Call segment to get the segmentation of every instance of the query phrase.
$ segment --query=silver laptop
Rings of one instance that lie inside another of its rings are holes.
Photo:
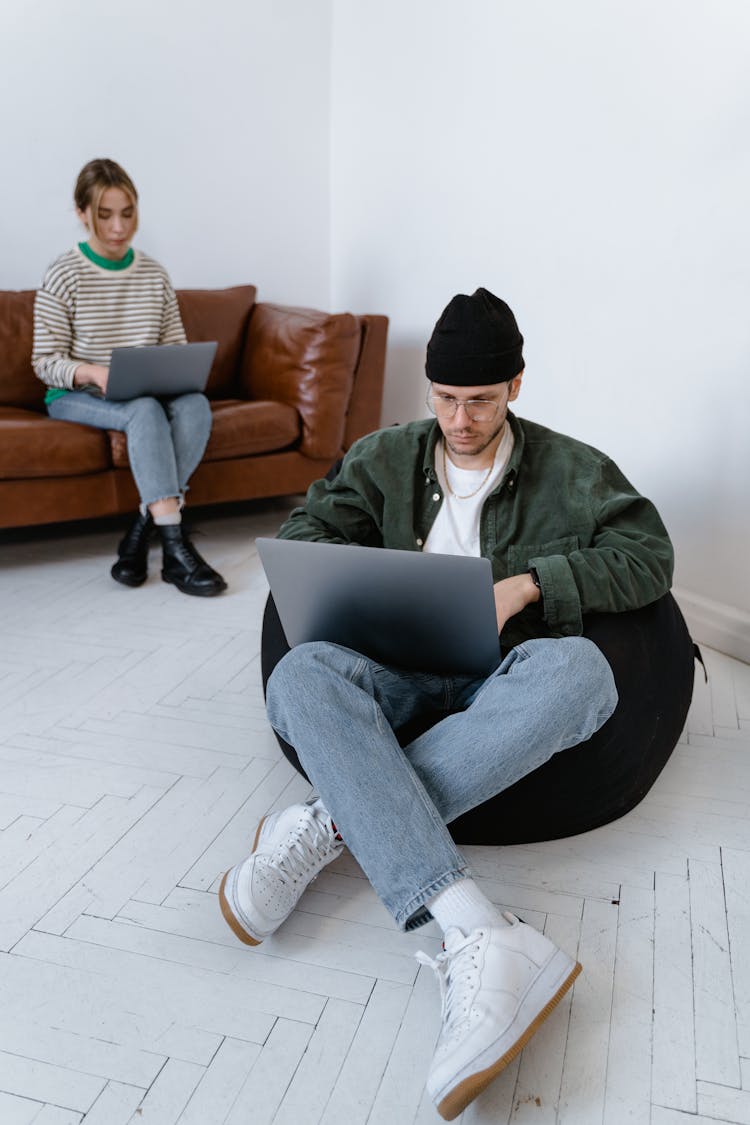
[[[113,401],[129,400],[143,395],[170,396],[204,391],[217,347],[217,341],[184,344],[118,348],[112,350],[105,399]]]
[[[488,559],[305,541],[258,538],[257,547],[289,646],[324,639],[351,648],[383,664],[447,674],[488,675],[500,662],[500,649],[495,612],[491,563]]]

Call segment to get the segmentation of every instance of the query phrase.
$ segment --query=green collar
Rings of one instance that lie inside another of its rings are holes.
[[[131,265],[134,259],[134,252],[132,247],[129,248],[123,258],[119,260],[114,260],[103,257],[95,253],[91,248],[87,242],[78,242],[78,249],[92,262],[96,265],[102,268],[115,271],[126,269]]]

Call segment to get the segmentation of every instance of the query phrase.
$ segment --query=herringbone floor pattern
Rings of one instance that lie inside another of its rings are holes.
[[[286,509],[281,502],[203,518],[198,546],[229,580],[230,593],[217,600],[189,599],[159,581],[156,551],[148,584],[136,592],[119,587],[107,575],[119,529],[100,526],[4,536],[0,543],[0,1117],[1,1125],[316,1125],[408,1125],[439,1120],[422,1088],[439,1021],[435,980],[412,957],[417,948],[438,949],[436,928],[400,935],[348,854],[324,872],[283,929],[257,951],[239,945],[219,915],[215,894],[221,873],[247,851],[250,834],[263,813],[306,795],[307,788],[283,760],[265,720],[259,669],[260,619],[266,588],[253,537],[274,532]],[[463,1116],[463,1122],[553,1125],[697,1125],[750,1121],[750,668],[708,650],[709,686],[699,675],[687,730],[663,774],[643,804],[622,820],[584,836],[526,847],[468,849],[489,897],[542,928],[583,962],[584,971],[570,994],[519,1058]]]

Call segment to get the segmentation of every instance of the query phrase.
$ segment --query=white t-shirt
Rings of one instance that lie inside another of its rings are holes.
[[[443,457],[443,438],[437,442],[435,450],[435,470],[444,495],[443,502],[423,547],[424,551],[435,553],[480,556],[480,523],[482,507],[487,497],[498,485],[505,471],[512,452],[514,441],[511,426],[506,422],[503,435],[497,449],[491,471],[487,475],[487,469],[473,470],[461,468],[453,464],[448,453]],[[447,481],[443,470],[444,463],[447,469]]]

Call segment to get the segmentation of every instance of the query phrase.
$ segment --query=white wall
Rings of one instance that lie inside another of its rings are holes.
[[[70,198],[79,168],[92,156],[112,156],[132,175],[141,196],[141,227],[136,243],[164,262],[177,286],[209,287],[251,282],[258,285],[261,299],[327,306],[330,292],[329,195],[331,0],[210,0],[130,0],[120,5],[88,0],[25,0],[1,5],[0,21],[3,61],[0,82],[3,127],[2,244],[0,287],[35,287],[49,262],[81,236]]]
[[[332,198],[332,305],[387,313],[392,317],[384,424],[422,413],[424,345],[438,314],[453,294],[484,285],[510,301],[526,339],[527,376],[518,412],[607,450],[639,489],[656,501],[677,547],[677,582],[697,636],[750,659],[750,150],[748,137],[750,8],[744,0],[567,0],[467,0],[382,0],[376,5],[355,0],[334,3]]]

